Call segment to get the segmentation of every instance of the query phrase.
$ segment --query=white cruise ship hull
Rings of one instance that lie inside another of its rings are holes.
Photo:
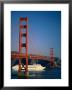
[[[36,64],[32,65],[28,65],[28,71],[41,71],[45,69],[45,67],[44,67],[39,64]],[[12,67],[12,70],[17,71],[18,71],[19,67],[20,66],[16,65]],[[21,70],[24,71],[25,71],[25,67],[24,69],[25,65],[24,66],[23,68],[21,64]]]

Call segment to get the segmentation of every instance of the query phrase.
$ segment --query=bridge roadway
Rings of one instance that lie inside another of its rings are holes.
[[[28,59],[37,60],[49,60],[49,57],[47,56],[37,55],[29,54],[28,57]],[[25,54],[21,53],[22,54],[16,53],[11,53],[11,58],[12,60],[25,58]]]

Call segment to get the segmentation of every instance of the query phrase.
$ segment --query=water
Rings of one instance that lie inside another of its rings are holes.
[[[40,71],[33,71],[29,72],[28,79],[61,79],[61,68],[51,68],[51,69]],[[12,71],[11,78],[14,79],[18,79],[19,77],[18,78],[18,73],[16,71]],[[25,79],[24,72],[22,70],[20,79]]]
[[[49,62],[47,61],[40,60],[38,61],[37,62],[37,63],[42,65],[43,66],[47,67],[47,69],[42,71],[30,71],[28,75],[28,79],[61,79],[61,67],[60,69],[61,65],[59,64],[60,67],[50,68],[49,69],[50,65],[49,67]],[[20,77],[18,76],[18,72],[11,70],[11,79],[25,79],[25,73],[26,72],[22,71]],[[18,61],[20,60],[13,61],[15,60],[12,60],[12,65],[15,65],[19,63]],[[22,60],[22,63],[25,64],[26,63],[25,60]],[[27,60],[30,61],[27,63],[31,64],[31,60]],[[35,61],[36,61],[36,60],[35,59]]]

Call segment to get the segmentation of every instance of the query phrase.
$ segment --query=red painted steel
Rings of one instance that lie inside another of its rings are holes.
[[[20,28],[27,28],[27,25],[20,25]]]
[[[50,48],[50,60],[51,66],[54,66],[54,52],[53,48]]]
[[[26,76],[28,72],[28,18],[26,18],[27,25],[26,26]]]
[[[49,62],[49,56],[36,55],[31,54],[27,55],[30,57],[27,58],[34,60],[48,60]],[[15,60],[17,59],[21,59],[26,58],[26,54],[24,53],[18,54],[20,53],[11,53],[11,58]]]
[[[27,16],[26,18],[22,17],[20,17],[20,21],[27,21]]]
[[[24,46],[26,53],[24,56],[26,59],[26,74],[28,71],[28,18],[26,16],[25,18],[21,17],[20,20],[20,25],[19,38],[19,54],[23,53],[22,52],[22,49]],[[21,72],[21,58],[19,58],[19,72]],[[26,42],[24,43],[22,43],[22,38],[25,38],[26,40]],[[21,29],[25,29],[27,31],[25,33],[21,31],[23,30]],[[22,25],[22,22],[26,22],[26,24],[24,25]]]

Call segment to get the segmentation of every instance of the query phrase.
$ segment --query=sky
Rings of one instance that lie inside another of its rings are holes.
[[[11,11],[11,51],[19,51],[19,32],[20,28],[19,27],[20,23],[19,19],[21,18],[19,17],[28,17],[28,53],[31,54],[43,55],[48,56],[50,55],[50,48],[54,48],[54,55],[55,57],[59,57],[60,59],[61,55],[61,12],[59,11]],[[26,50],[24,48],[23,48],[23,50]],[[21,40],[24,41],[24,39]],[[26,23],[21,23],[24,24]],[[23,52],[25,51],[23,51],[21,51]]]

